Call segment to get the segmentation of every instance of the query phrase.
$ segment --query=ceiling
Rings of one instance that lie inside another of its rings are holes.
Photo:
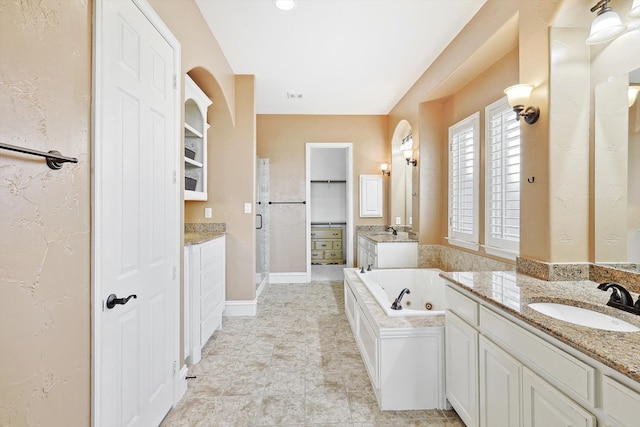
[[[272,0],[195,0],[235,74],[255,74],[256,114],[317,114],[360,115],[387,114],[482,6],[486,0],[296,0],[296,7],[289,11],[278,10]]]

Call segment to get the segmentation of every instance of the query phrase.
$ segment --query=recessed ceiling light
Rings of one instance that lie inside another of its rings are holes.
[[[295,1],[293,0],[274,0],[275,5],[280,9],[286,11],[293,9],[295,6]]]

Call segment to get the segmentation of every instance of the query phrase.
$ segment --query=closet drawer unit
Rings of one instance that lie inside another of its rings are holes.
[[[326,250],[328,251],[324,251],[324,258],[327,259],[342,259],[342,251],[330,250]]]
[[[335,250],[342,250],[343,247],[342,242],[343,241],[333,241],[332,249]]]
[[[342,236],[342,229],[330,229],[316,228],[311,230],[311,238],[316,239],[331,239]]]
[[[332,249],[333,249],[331,241],[317,241],[317,240],[313,242],[313,249],[317,250]]]
[[[322,250],[312,250],[311,253],[311,259],[314,260],[323,259],[324,255],[324,251]]]

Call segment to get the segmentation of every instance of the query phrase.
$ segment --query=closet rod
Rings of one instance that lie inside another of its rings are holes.
[[[294,201],[286,202],[288,201],[275,202],[269,201],[269,204],[306,204],[306,201],[300,201],[296,202]]]
[[[312,226],[317,225],[326,225],[330,226],[335,225],[346,225],[346,222],[311,222],[311,224]]]
[[[70,157],[62,156],[60,152],[53,150],[46,153],[41,151],[36,150],[12,145],[3,143],[0,143],[0,149],[4,149],[17,152],[33,155],[44,157],[46,158],[46,162],[49,167],[54,170],[57,170],[61,168],[63,163],[69,162],[72,163],[78,163],[78,159]]]

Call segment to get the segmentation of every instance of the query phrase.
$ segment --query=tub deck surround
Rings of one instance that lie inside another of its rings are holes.
[[[640,383],[640,358],[637,353],[640,346],[640,332],[615,332],[595,329],[569,323],[546,316],[528,307],[529,302],[548,302],[572,305],[598,311],[623,320],[640,327],[640,317],[605,305],[611,293],[597,289],[598,283],[587,280],[550,282],[510,271],[493,272],[460,272],[440,273],[442,277],[490,304],[514,316],[536,329],[545,333],[630,379]],[[634,302],[639,295],[633,294]]]
[[[344,292],[345,312],[362,359],[366,368],[380,409],[385,411],[445,409],[447,407],[444,383],[444,314],[426,316],[390,317],[385,313],[356,272],[356,269],[345,269]],[[440,292],[444,293],[445,281],[438,279],[442,288]],[[401,272],[401,270],[383,270],[387,272]]]
[[[406,329],[436,327],[444,327],[444,316],[421,316],[391,317],[387,316],[373,296],[368,290],[366,286],[360,279],[356,273],[356,269],[344,269],[345,280],[349,280],[352,288],[361,302],[365,305],[374,322],[380,327],[381,331],[387,330],[392,331],[396,329]]]
[[[371,293],[387,315],[391,317],[414,316],[433,316],[444,315],[445,311],[444,296],[444,281],[438,274],[443,271],[436,269],[377,269],[363,273],[356,271],[356,273],[363,283],[368,286]],[[401,304],[402,310],[395,310],[390,307],[405,287],[410,290],[404,295]],[[430,308],[426,309],[426,304],[430,304]]]

